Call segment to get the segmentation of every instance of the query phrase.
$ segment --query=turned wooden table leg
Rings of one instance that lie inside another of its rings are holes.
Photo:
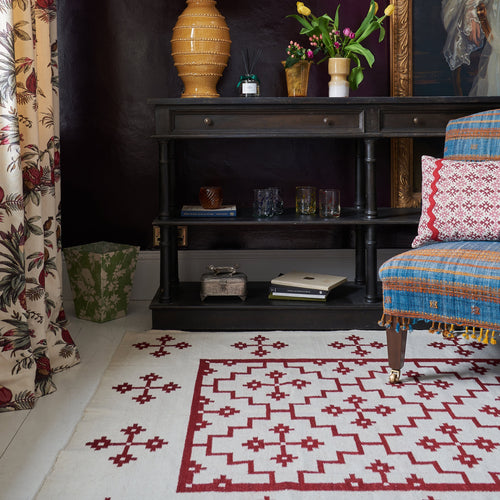
[[[395,326],[386,328],[388,359],[389,366],[391,370],[390,378],[389,379],[390,383],[398,383],[400,380],[401,368],[404,366],[407,335],[407,330],[400,329],[400,331],[396,331]]]

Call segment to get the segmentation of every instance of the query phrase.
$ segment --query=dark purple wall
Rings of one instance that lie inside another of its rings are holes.
[[[182,90],[170,53],[170,37],[178,16],[185,8],[185,0],[105,0],[97,9],[94,3],[58,0],[61,126],[63,245],[67,246],[101,240],[129,243],[150,249],[152,238],[151,220],[157,215],[158,176],[157,171],[157,145],[150,137],[154,131],[153,111],[146,101],[152,97],[179,97]],[[207,182],[225,185],[225,200],[250,202],[251,187],[273,184],[281,186],[288,205],[293,205],[293,187],[298,183],[340,187],[345,205],[352,203],[353,177],[344,166],[351,163],[355,145],[350,141],[305,141],[277,140],[255,141],[220,141],[187,142],[178,148],[178,163],[181,167],[181,196],[184,202],[195,202],[198,187]],[[223,97],[237,96],[236,84],[243,69],[241,55],[243,49],[262,49],[263,55],[255,71],[262,81],[262,96],[286,96],[282,63],[289,40],[306,42],[299,34],[299,24],[285,15],[295,13],[295,1],[243,0],[218,0],[217,6],[229,25],[232,44],[230,61],[217,87]],[[388,36],[380,45],[375,34],[366,44],[376,55],[375,67],[365,72],[365,81],[352,96],[389,96],[389,51]],[[379,181],[378,192],[380,205],[389,205],[389,151],[387,143],[377,144]],[[341,19],[356,28],[366,13],[368,0],[342,0]],[[244,236],[225,242],[232,247],[273,247],[276,236],[263,233]],[[311,68],[309,96],[327,96],[327,69],[324,65]],[[316,15],[331,11],[336,2],[325,0],[313,0],[306,3]],[[222,242],[205,235],[191,241],[193,247],[214,247]],[[303,246],[329,246],[321,233],[315,238],[305,234]],[[332,165],[325,177],[324,164]],[[379,4],[382,10],[388,2],[382,0]],[[234,184],[248,187],[244,192]]]

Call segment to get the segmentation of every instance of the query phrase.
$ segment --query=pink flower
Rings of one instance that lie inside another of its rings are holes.
[[[336,47],[337,49],[340,48],[340,43],[336,41],[337,42],[334,42],[335,49]]]
[[[313,54],[314,55],[312,50],[309,49],[307,52],[307,57],[309,58],[313,58]]]
[[[37,0],[37,4],[39,8],[46,9],[52,7],[54,3],[54,0]]]
[[[3,386],[0,385],[0,403],[3,404],[9,403],[12,399],[12,392],[7,387]]]
[[[356,35],[355,34],[354,32],[351,32],[349,36],[351,39],[354,39]]]
[[[344,36],[349,37],[350,37],[351,33],[352,33],[350,29],[351,28],[346,27],[343,31]]]
[[[61,331],[62,337],[63,341],[70,345],[74,345],[74,342],[68,330],[64,328],[63,327]]]
[[[40,166],[40,169],[36,168],[36,166],[32,166],[23,170],[23,176],[24,184],[29,188],[27,189],[33,190],[36,186],[40,185],[42,180],[43,174],[43,170]]]
[[[35,70],[33,70],[26,80],[26,87],[29,92],[33,94],[36,92],[37,84],[37,79],[36,75]]]

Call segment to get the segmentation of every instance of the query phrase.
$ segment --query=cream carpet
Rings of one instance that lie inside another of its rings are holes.
[[[409,335],[406,361],[401,385],[389,385],[384,330],[335,332],[206,332],[152,331],[125,335],[71,439],[60,455],[36,498],[45,499],[239,499],[267,500],[353,498],[408,499],[477,499],[500,497],[500,348],[416,331]]]

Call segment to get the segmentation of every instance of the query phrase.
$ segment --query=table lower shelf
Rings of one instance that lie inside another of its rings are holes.
[[[333,290],[325,302],[268,299],[268,282],[249,282],[247,286],[247,299],[243,301],[237,297],[208,297],[202,302],[200,298],[200,283],[180,283],[174,291],[172,301],[166,303],[159,300],[159,291],[149,305],[152,312],[152,328],[157,329],[176,329],[198,331],[217,331],[316,330],[376,329],[382,313],[382,302],[368,303],[364,300],[366,287],[349,282]]]

